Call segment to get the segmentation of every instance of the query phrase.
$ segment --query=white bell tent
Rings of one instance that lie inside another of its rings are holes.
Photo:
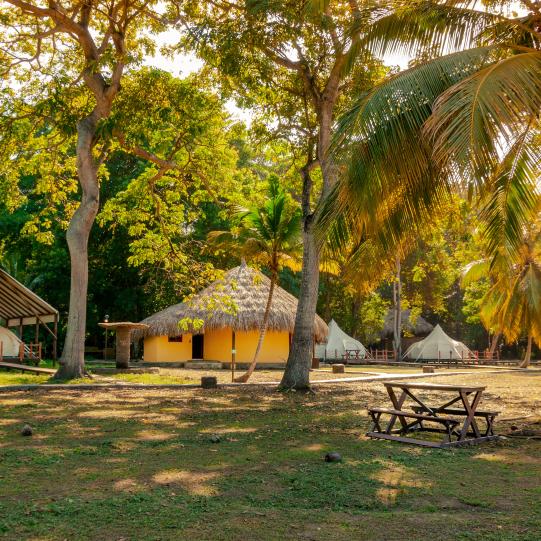
[[[19,357],[20,346],[21,342],[17,336],[5,327],[0,326],[0,358],[5,357]]]
[[[422,340],[411,345],[403,356],[414,360],[456,359],[454,360],[467,359],[473,357],[472,353],[466,345],[449,337],[443,330],[440,325],[437,325],[428,336]]]
[[[328,326],[328,334],[327,343],[316,346],[316,358],[335,360],[342,359],[346,352],[347,351],[359,352],[359,358],[365,359],[366,354],[366,350],[362,343],[346,334],[333,319]]]

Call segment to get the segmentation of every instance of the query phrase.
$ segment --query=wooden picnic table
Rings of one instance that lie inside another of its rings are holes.
[[[479,411],[478,407],[485,387],[472,385],[454,385],[392,381],[383,383],[387,392],[393,408],[369,408],[373,426],[367,435],[374,438],[380,438],[431,447],[449,447],[482,442],[497,439],[493,429],[494,421],[499,412],[492,411]],[[431,391],[446,395],[448,400],[438,405],[429,403],[428,399],[420,397],[418,391]],[[411,437],[411,432],[433,432],[445,434],[442,441],[430,441]],[[384,415],[390,418],[384,427],[381,419]],[[486,423],[482,431],[479,425],[480,418]],[[396,421],[400,422],[400,427],[395,429]],[[408,398],[413,404],[405,405]]]

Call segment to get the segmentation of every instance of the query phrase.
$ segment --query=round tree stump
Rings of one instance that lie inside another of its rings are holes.
[[[345,365],[343,364],[333,364],[332,367],[332,372],[336,374],[341,373],[345,373]]]
[[[201,377],[201,387],[204,389],[212,389],[217,388],[217,378],[213,376],[205,376]]]

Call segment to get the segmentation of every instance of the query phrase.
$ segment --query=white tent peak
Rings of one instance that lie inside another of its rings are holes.
[[[347,335],[339,326],[333,318],[328,325],[329,332],[328,333],[327,343],[316,347],[316,357],[326,359],[342,359],[346,352],[347,351],[359,351],[359,358],[365,358],[366,354],[366,349],[361,342]]]
[[[411,345],[404,355],[404,357],[417,360],[420,359],[428,359],[432,360],[439,359],[460,359],[473,357],[473,355],[469,348],[462,343],[453,339],[447,335],[439,324],[438,324],[425,339]]]

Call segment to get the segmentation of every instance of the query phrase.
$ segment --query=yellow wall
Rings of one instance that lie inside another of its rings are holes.
[[[168,342],[167,336],[147,337],[144,342],[144,362],[182,362],[192,359],[192,350],[191,335],[183,335],[183,342]],[[232,338],[232,329],[209,330],[204,336],[204,361],[210,361],[231,362]],[[267,331],[259,357],[258,363],[286,363],[289,351],[289,332]],[[250,331],[248,332],[237,332],[235,337],[236,363],[248,363],[252,361],[259,337],[259,331]]]
[[[289,352],[289,332],[268,331],[265,336],[258,359],[258,363],[286,363]],[[247,332],[236,332],[236,362],[243,363],[252,361],[256,348],[259,337],[259,331],[251,331]]]
[[[204,335],[204,360],[209,361],[213,361],[230,362],[232,355],[232,332],[230,328],[225,328],[223,329],[213,330],[207,331]]]
[[[167,336],[156,336],[144,338],[144,362],[181,362],[191,359],[192,351],[191,334],[183,335],[183,342],[169,342]]]

